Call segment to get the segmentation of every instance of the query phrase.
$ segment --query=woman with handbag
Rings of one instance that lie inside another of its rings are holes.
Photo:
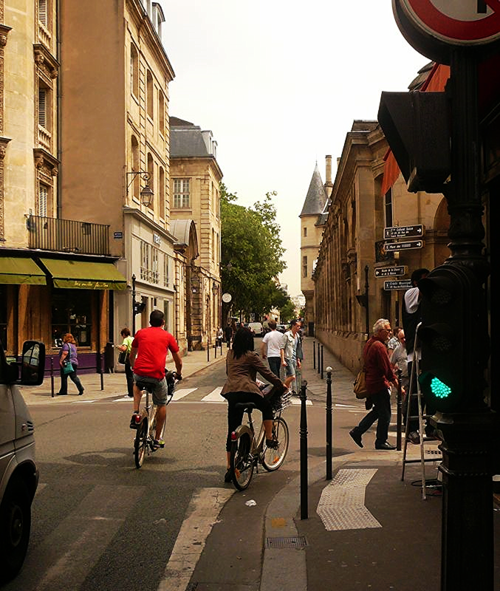
[[[68,376],[74,382],[78,390],[79,395],[84,394],[84,389],[78,376],[77,375],[78,362],[76,342],[72,334],[67,332],[63,337],[63,344],[59,354],[59,358],[61,382],[60,390],[56,395],[67,395],[67,386]]]
[[[377,427],[375,445],[376,450],[392,450],[397,449],[387,441],[391,415],[390,390],[390,383],[397,385],[397,379],[390,363],[386,343],[389,337],[391,330],[390,322],[386,319],[380,319],[373,325],[373,335],[364,346],[363,355],[367,396],[372,405],[372,409],[349,434],[354,441],[359,447],[363,447],[362,436],[377,420]]]
[[[123,341],[121,345],[117,345],[117,347],[120,351],[118,363],[125,365],[125,371],[126,375],[128,396],[132,398],[133,396],[133,388],[134,382],[133,375],[133,371],[130,364],[130,354],[133,342],[133,338],[129,329],[126,327],[121,330],[121,334]]]

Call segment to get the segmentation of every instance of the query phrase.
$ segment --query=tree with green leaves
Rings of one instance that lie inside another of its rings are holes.
[[[221,274],[223,291],[232,295],[233,311],[241,311],[246,315],[253,313],[260,317],[274,309],[283,307],[289,299],[287,295],[277,283],[276,278],[287,266],[282,258],[285,252],[280,237],[280,228],[276,221],[276,210],[271,198],[276,196],[276,192],[267,193],[263,201],[255,203],[253,207],[245,207],[236,203],[237,197],[236,193],[229,193],[225,185],[221,183]]]

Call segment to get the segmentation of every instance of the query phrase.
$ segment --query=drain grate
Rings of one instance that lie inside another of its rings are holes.
[[[266,548],[272,548],[276,549],[289,548],[300,549],[305,547],[308,545],[305,536],[293,536],[291,537],[268,537],[266,540]]]

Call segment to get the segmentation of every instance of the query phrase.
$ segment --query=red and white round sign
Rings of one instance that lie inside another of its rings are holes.
[[[490,43],[500,38],[500,0],[400,0],[400,5],[409,19],[425,33],[442,41],[455,45],[476,45]]]

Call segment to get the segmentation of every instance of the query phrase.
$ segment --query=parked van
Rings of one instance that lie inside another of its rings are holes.
[[[0,342],[0,555],[1,559],[0,582],[7,581],[16,575],[21,568],[25,558],[29,542],[31,521],[31,505],[38,485],[38,472],[35,461],[34,425],[26,404],[20,392],[18,384],[34,386],[43,383],[45,360],[45,344],[35,341],[24,342],[21,366],[21,377],[19,381],[19,367],[15,360],[9,362]]]
[[[248,328],[250,328],[253,332],[255,336],[262,336],[263,330],[263,326],[261,322],[251,322],[248,324]]]

